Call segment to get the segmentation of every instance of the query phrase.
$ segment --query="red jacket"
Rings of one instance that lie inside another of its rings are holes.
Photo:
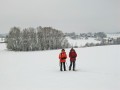
[[[67,56],[65,51],[59,54],[59,56],[60,62],[66,62],[66,60]]]
[[[77,56],[77,53],[74,51],[70,51],[69,53],[70,61],[75,61]]]

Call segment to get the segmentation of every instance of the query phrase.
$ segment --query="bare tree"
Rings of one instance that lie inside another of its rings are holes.
[[[15,27],[11,28],[11,29],[7,37],[7,48],[11,50],[19,50],[20,48],[20,38],[21,40],[20,33],[20,29],[18,27]]]
[[[7,44],[8,49],[19,51],[27,51],[42,50],[56,49],[65,48],[69,47],[69,43],[68,42],[64,36],[64,33],[63,35],[62,31],[57,30],[52,28],[53,27],[43,27],[39,26],[39,27],[36,28],[38,29],[31,28],[33,27],[23,29],[22,33],[19,28],[15,27],[13,27],[9,33],[7,41],[8,41],[8,46]]]

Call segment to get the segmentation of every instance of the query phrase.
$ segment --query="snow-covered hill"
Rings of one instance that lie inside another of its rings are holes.
[[[87,38],[89,39],[82,38],[84,39],[73,39],[69,37],[66,37],[66,38],[70,44],[70,45],[74,47],[74,46],[81,47],[85,46],[87,43],[100,44],[102,41],[102,39],[97,40],[99,39],[98,38],[90,37]],[[120,38],[120,33],[107,33],[106,35],[108,36],[105,38],[103,38],[107,40]]]
[[[120,55],[119,57],[120,51],[120,45],[110,46],[93,47],[87,48],[79,48],[75,49],[78,55],[76,65],[76,69],[77,71],[66,71],[60,72],[59,69],[59,64],[58,55],[60,52],[60,50],[43,51],[23,52],[6,51],[6,46],[3,42],[0,45],[0,90],[120,90]],[[69,57],[67,60],[67,67],[68,69],[69,61]],[[66,49],[67,55],[68,55],[70,49]]]
[[[116,39],[116,38],[120,37],[120,33],[116,34],[118,33],[109,33],[108,35],[107,33],[107,38],[112,38]]]
[[[0,38],[0,43],[1,43],[5,42],[5,38]]]
[[[81,47],[85,46],[86,43],[92,43],[97,44],[95,43],[100,43],[102,41],[95,40],[95,38],[82,39],[78,39],[74,40],[76,39],[72,39],[68,37],[67,38],[67,39],[70,44],[70,45],[74,47],[75,46]]]

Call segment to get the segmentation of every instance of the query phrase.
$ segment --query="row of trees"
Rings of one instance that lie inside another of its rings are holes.
[[[21,31],[20,28],[16,27],[11,28],[11,29],[7,37],[7,47],[9,50],[20,51],[28,51],[43,50],[49,50],[53,49],[68,48],[70,46],[66,38],[65,38],[63,33],[61,33],[63,32],[58,30],[51,28],[53,27],[42,27],[40,26],[36,28],[37,29],[30,27],[31,28],[26,28]]]

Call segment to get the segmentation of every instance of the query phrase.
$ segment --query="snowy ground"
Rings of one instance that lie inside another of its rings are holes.
[[[78,56],[76,64],[76,70],[78,71],[72,71],[60,72],[59,69],[59,64],[58,55],[60,52],[60,50],[44,51],[24,52],[19,52],[7,51],[5,47],[5,44],[1,43],[0,46],[0,90],[120,90],[120,55],[119,57],[120,51],[120,45],[110,46],[83,48],[79,48],[75,49],[78,54]],[[65,50],[66,51],[68,55],[70,49]],[[67,59],[67,65],[69,65],[69,59]]]
[[[114,38],[115,39],[120,37],[120,34],[116,34],[112,33],[114,34],[110,33],[112,34],[107,34],[107,38]]]
[[[89,37],[88,39],[78,39],[74,40],[76,39],[71,39],[70,37],[66,37],[71,46],[76,46],[80,47],[85,46],[86,43],[95,43],[93,44],[101,43],[101,41],[99,41],[94,38]],[[115,39],[120,37],[120,34],[110,33],[112,34],[107,34],[106,33],[107,37],[106,39],[113,38]]]
[[[77,47],[85,46],[86,43],[92,43],[97,44],[95,43],[100,43],[100,41],[95,40],[95,38],[82,39],[77,39],[75,40],[68,37],[67,38],[67,39],[71,46],[79,46]]]
[[[0,38],[0,43],[4,42],[5,40],[5,38]]]

